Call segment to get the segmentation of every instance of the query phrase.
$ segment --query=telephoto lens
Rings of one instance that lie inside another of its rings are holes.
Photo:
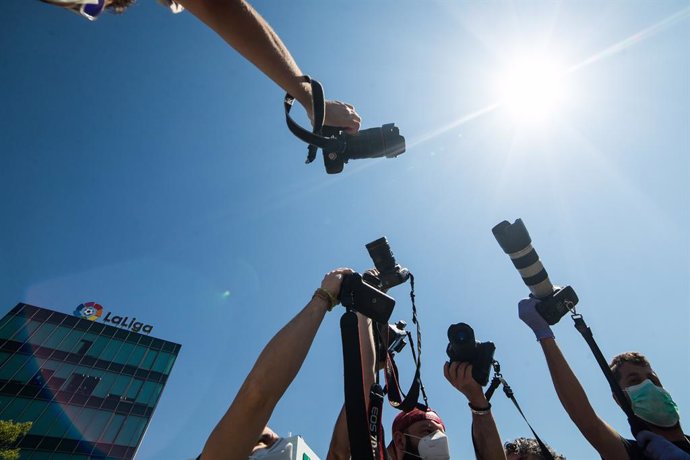
[[[380,289],[389,289],[405,282],[410,277],[409,270],[398,265],[388,242],[385,236],[365,245],[373,261],[376,268],[379,273],[377,277]]]
[[[521,219],[517,219],[514,224],[504,221],[495,226],[492,231],[499,244],[505,253],[508,254],[513,264],[520,274],[524,282],[536,298],[543,299],[549,297],[554,291],[554,286],[550,281],[548,275],[541,262],[537,253],[531,244],[531,238],[526,228]]]
[[[518,218],[514,224],[504,221],[495,226],[492,231],[499,244],[505,253],[509,255],[513,264],[530,290],[533,296],[542,301],[535,307],[541,316],[551,325],[555,324],[578,303],[578,298],[572,287],[568,286],[564,288],[555,288],[549,279],[548,275],[531,243],[531,239],[522,220]]]

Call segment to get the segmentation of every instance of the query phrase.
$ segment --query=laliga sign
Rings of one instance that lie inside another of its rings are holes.
[[[135,317],[130,320],[129,317],[123,317],[115,315],[111,316],[111,312],[107,312],[103,318],[103,322],[107,323],[136,332],[142,332],[148,334],[152,331],[153,326],[139,322],[137,322]],[[103,315],[103,308],[101,305],[94,302],[87,302],[78,305],[73,314],[78,317],[92,321],[95,321]]]

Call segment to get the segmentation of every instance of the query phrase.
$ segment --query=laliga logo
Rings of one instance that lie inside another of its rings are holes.
[[[111,312],[107,312],[102,322],[109,323],[136,332],[142,332],[148,334],[152,331],[153,327],[152,325],[137,322],[135,317],[130,320],[129,317],[123,317],[115,315],[111,316]],[[74,313],[75,316],[92,321],[95,321],[102,316],[103,308],[101,305],[94,302],[88,302],[80,304],[75,310]]]
[[[80,304],[75,310],[74,315],[92,321],[94,321],[99,318],[102,314],[103,308],[101,305],[94,302],[88,302]]]

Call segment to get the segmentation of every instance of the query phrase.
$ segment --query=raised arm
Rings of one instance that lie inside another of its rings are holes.
[[[368,408],[370,396],[369,390],[374,382],[375,376],[375,361],[374,342],[372,326],[372,320],[358,313],[357,312],[360,349],[362,364],[363,385],[365,397],[365,402]],[[346,460],[350,459],[350,449],[345,406],[343,405],[335,424],[326,460]]]
[[[444,364],[444,375],[449,382],[467,398],[472,414],[472,434],[475,445],[478,460],[506,460],[499,433],[490,409],[490,405],[485,396],[481,387],[472,376],[472,365],[468,363],[453,362]]]
[[[519,304],[519,316],[534,332],[542,347],[551,376],[553,384],[562,405],[572,420],[591,445],[597,450],[604,460],[617,460],[630,458],[618,432],[598,417],[591,405],[582,386],[568,364],[555,341],[555,337],[549,326],[536,310],[539,300],[532,298],[522,300]]]
[[[331,305],[326,294],[315,295],[307,305],[285,326],[274,336],[261,353],[227,411],[213,430],[206,443],[201,456],[202,460],[246,460],[255,446],[277,403],[297,374],[304,360],[327,310]],[[339,291],[343,275],[353,272],[349,269],[337,269],[327,274],[321,284],[321,288],[331,294],[332,298],[336,298]]]
[[[286,47],[272,28],[250,4],[243,0],[176,0],[225,40],[230,45],[283,89],[293,95],[306,109],[310,119],[313,119],[311,88],[300,78],[303,74]],[[342,127],[353,133],[358,131],[361,119],[352,106],[338,101],[326,101],[326,125]]]

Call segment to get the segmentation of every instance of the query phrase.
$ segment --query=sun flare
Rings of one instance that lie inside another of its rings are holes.
[[[514,60],[497,78],[496,91],[502,107],[518,122],[529,124],[544,121],[553,116],[563,103],[567,95],[565,84],[565,69],[557,60],[542,56],[522,56]]]

